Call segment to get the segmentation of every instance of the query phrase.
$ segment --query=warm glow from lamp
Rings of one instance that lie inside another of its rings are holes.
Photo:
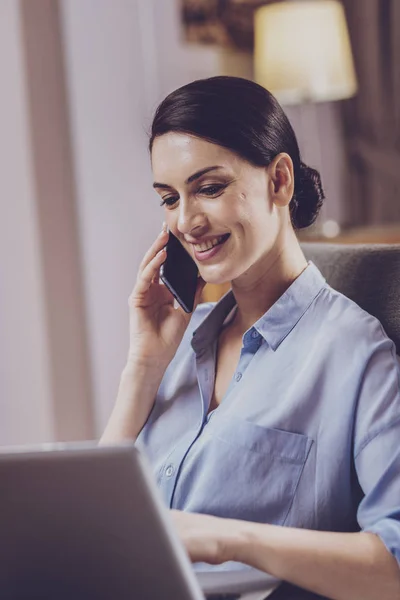
[[[255,12],[255,80],[273,93],[283,105],[312,101],[332,101],[350,97],[356,93],[357,85],[345,14],[342,4],[336,0],[300,0],[275,3],[261,7]]]

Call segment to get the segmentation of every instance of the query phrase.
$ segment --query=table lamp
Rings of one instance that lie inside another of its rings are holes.
[[[255,39],[254,70],[255,80],[270,91],[282,105],[299,104],[303,105],[301,118],[303,131],[314,132],[320,161],[320,145],[316,109],[313,103],[344,99],[353,96],[357,90],[357,84],[346,19],[342,4],[337,0],[289,0],[265,5],[255,11]]]
[[[343,5],[337,0],[295,0],[275,3],[263,6],[255,12],[255,46],[254,65],[256,81],[273,93],[282,104],[339,100],[353,96],[357,89],[356,79],[347,25]]]

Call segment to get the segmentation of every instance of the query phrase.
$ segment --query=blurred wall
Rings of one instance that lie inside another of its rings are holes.
[[[47,342],[44,324],[45,314],[34,189],[29,127],[27,112],[27,97],[19,4],[12,0],[3,0],[0,4],[0,71],[2,78],[0,121],[1,208],[0,229],[0,438],[1,444],[41,441],[52,437],[53,424],[50,408],[49,366],[47,360]]]
[[[0,252],[0,444],[28,443],[57,440],[89,438],[94,434],[91,400],[85,320],[73,178],[58,10],[58,3],[51,0],[6,0],[0,3],[0,70],[2,77],[2,92],[0,102],[1,135],[0,140],[1,187]]]
[[[355,98],[346,105],[345,115],[346,131],[346,143],[350,159],[349,195],[351,199],[351,221],[358,225],[380,226],[376,230],[383,230],[382,225],[393,226],[393,233],[400,222],[400,9],[400,0],[344,0],[349,26],[358,77],[359,89]],[[398,234],[394,233],[394,242],[399,240]]]

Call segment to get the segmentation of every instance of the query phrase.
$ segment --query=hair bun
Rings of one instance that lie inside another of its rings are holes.
[[[300,161],[300,168],[295,181],[295,192],[294,197],[291,203],[291,216],[293,224],[296,229],[300,229],[310,226],[316,219],[323,203],[325,196],[322,186],[320,175],[318,171],[308,166]]]

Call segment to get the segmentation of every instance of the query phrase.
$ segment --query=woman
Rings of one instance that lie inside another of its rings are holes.
[[[313,598],[313,592],[335,600],[400,598],[400,408],[399,375],[394,346],[377,321],[344,296],[330,288],[316,267],[306,261],[294,232],[313,223],[324,198],[318,173],[301,162],[295,134],[278,103],[266,90],[248,80],[218,77],[191,83],[170,94],[157,109],[152,128],[150,146],[154,184],[164,206],[166,225],[193,257],[200,271],[196,305],[205,281],[215,283],[231,282],[231,290],[219,303],[199,305],[191,317],[174,307],[172,295],[158,281],[159,268],[165,259],[165,245],[169,235],[165,226],[143,259],[130,301],[130,348],[115,407],[104,435],[104,442],[133,438],[149,459],[167,505],[179,510],[173,514],[192,560],[219,564],[229,560],[245,562],[308,591],[303,598]]]

